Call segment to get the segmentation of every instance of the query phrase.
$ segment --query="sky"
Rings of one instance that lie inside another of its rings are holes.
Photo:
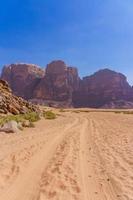
[[[23,62],[24,63],[33,63],[45,67],[50,61],[60,59],[65,61],[67,65],[76,66],[79,70],[80,77],[92,74],[94,72],[102,68],[109,68],[125,74],[128,78],[129,82],[133,85],[133,0],[57,0],[7,0],[1,1],[0,10],[0,66],[1,68],[6,64]]]

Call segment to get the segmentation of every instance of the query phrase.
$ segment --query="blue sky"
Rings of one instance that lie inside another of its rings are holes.
[[[37,64],[43,67],[52,60],[61,59],[65,61],[69,65],[78,67],[81,76],[88,75],[101,68],[109,68],[126,74],[131,84],[133,84],[133,0],[65,0],[67,1],[59,0],[6,0],[1,2],[0,9],[0,64],[1,68],[5,64],[20,62],[33,63]]]

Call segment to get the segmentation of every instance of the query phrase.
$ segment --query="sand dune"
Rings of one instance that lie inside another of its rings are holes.
[[[0,200],[47,200],[51,199],[56,200],[133,200],[133,117],[132,115],[96,112],[91,113],[75,113],[70,111],[63,114],[55,120],[50,121],[42,120],[36,124],[36,128],[26,130],[21,134],[13,134],[9,135],[5,134],[0,134]]]

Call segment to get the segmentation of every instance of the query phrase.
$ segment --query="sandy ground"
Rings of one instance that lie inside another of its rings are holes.
[[[0,200],[133,200],[133,115],[96,112],[90,113],[75,113],[70,111],[62,114],[55,120],[42,120],[37,123],[35,128],[25,130],[20,134],[0,134]]]

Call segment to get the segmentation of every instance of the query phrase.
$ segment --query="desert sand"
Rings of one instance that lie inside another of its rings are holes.
[[[75,112],[72,110],[61,113],[56,120],[45,120],[43,119],[37,123],[35,128],[26,129],[19,134],[0,134],[0,200],[133,200],[133,115],[109,113],[110,112]]]

